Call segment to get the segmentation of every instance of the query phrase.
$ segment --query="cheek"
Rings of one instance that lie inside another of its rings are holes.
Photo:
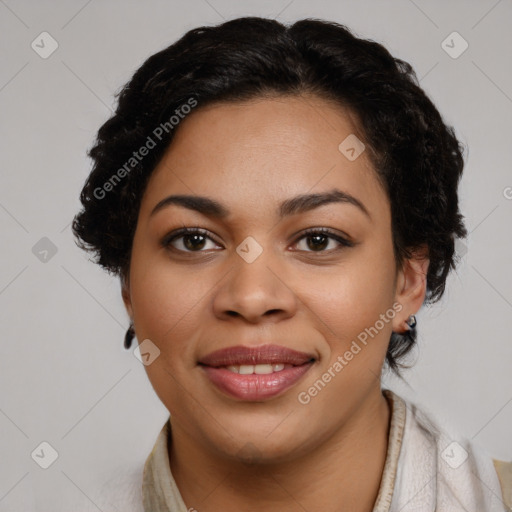
[[[361,252],[346,265],[342,265],[336,269],[332,269],[329,273],[321,276],[317,274],[313,280],[310,276],[305,275],[300,286],[305,290],[310,290],[312,301],[320,311],[337,323],[344,322],[349,325],[377,319],[392,303],[393,293],[394,271],[393,267],[382,254],[381,258],[367,257]]]
[[[180,279],[172,278],[161,274],[154,277],[150,275],[140,282],[134,282],[132,289],[132,296],[135,325],[147,337],[164,342],[170,337],[175,336],[175,331],[183,329],[188,324],[187,313],[200,301],[200,294],[196,294],[183,285]]]
[[[135,328],[140,339],[150,338],[162,351],[174,352],[182,349],[185,342],[190,346],[191,338],[198,327],[197,315],[208,288],[208,283],[197,278],[197,271],[172,266],[162,255],[157,257],[149,255],[145,256],[143,251],[134,250],[132,257],[130,280],[130,288]]]
[[[394,261],[390,252],[384,249],[379,251],[368,247],[368,250],[362,251],[345,266],[341,266],[333,273],[314,279],[314,288],[307,284],[308,279],[304,278],[302,289],[310,289],[309,304],[320,320],[317,327],[328,341],[330,352],[328,359],[332,361],[349,350],[354,340],[361,348],[360,352],[355,345],[354,351],[359,354],[352,359],[359,361],[351,367],[361,364],[373,366],[384,357],[392,328],[392,322],[395,312],[393,308]]]

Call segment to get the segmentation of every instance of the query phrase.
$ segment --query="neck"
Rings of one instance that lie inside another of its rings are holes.
[[[218,456],[206,450],[171,418],[172,438],[169,448],[169,455],[171,471],[187,507],[205,512],[222,510],[228,512],[247,509],[247,504],[256,503],[258,510],[286,512],[309,510],[371,512],[377,497],[387,453],[390,419],[390,407],[379,387],[378,392],[373,393],[346,423],[312,452],[290,462],[274,464],[251,464],[225,459],[220,460]]]

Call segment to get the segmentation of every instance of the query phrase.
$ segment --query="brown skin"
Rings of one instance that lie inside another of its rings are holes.
[[[352,163],[337,148],[350,133],[358,133],[351,112],[323,99],[309,95],[265,98],[242,103],[217,104],[197,109],[182,122],[170,147],[153,173],[143,197],[133,244],[129,277],[123,289],[123,298],[139,340],[151,339],[162,353],[146,370],[155,391],[170,412],[173,437],[169,450],[171,469],[186,505],[202,512],[243,510],[290,511],[318,510],[364,512],[371,511],[377,495],[386,455],[391,410],[381,391],[380,376],[391,332],[405,332],[408,315],[418,312],[425,297],[428,259],[414,256],[397,270],[392,243],[390,205],[365,152]],[[224,395],[206,377],[197,360],[216,349],[237,345],[255,346],[272,343],[314,354],[317,361],[298,383],[277,397],[258,402],[244,402]],[[356,337],[398,302],[403,309],[305,406],[296,399],[342,357]],[[276,207],[284,200],[300,194],[330,191],[336,187],[360,199],[370,213],[371,219],[350,203],[334,203],[279,220]],[[232,212],[225,219],[216,219],[173,204],[150,216],[151,211],[158,202],[172,193],[211,196]],[[356,243],[349,248],[328,237],[320,250],[311,237],[301,237],[304,229],[327,227]],[[178,238],[166,249],[159,244],[165,235],[184,226],[205,228],[211,238]],[[250,235],[264,250],[250,265],[237,254],[236,247]]]

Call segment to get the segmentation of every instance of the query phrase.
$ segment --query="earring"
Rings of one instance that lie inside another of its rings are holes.
[[[408,318],[406,322],[410,329],[411,330],[416,328],[417,322],[416,318],[414,314],[411,314]]]
[[[135,332],[133,326],[133,324],[130,324],[130,325],[126,332],[124,340],[124,348],[129,349],[131,345],[132,341],[135,336]]]

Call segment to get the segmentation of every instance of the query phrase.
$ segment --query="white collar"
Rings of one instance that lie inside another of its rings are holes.
[[[458,440],[458,445],[451,445],[454,439],[446,434],[414,405],[407,403],[392,391],[385,389],[383,393],[391,407],[391,415],[387,454],[378,495],[372,512],[502,512],[506,510],[497,474],[492,459],[478,453],[468,441]],[[145,512],[188,512],[170,469],[167,443],[171,436],[170,417],[161,429],[152,451],[145,462],[142,488],[143,504]],[[467,452],[467,460],[456,468],[449,466],[455,466],[453,458],[464,454],[461,449]]]

